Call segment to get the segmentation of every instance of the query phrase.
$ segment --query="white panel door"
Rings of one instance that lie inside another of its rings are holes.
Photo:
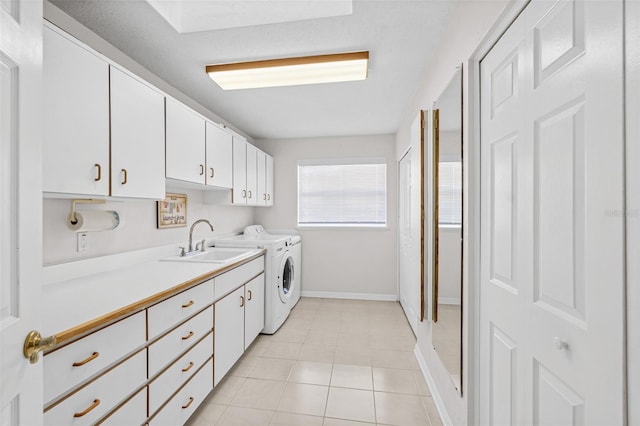
[[[165,159],[164,96],[151,87],[111,66],[110,71],[111,93],[111,196],[159,199],[163,199],[165,195]]]
[[[247,152],[247,141],[239,137],[233,136],[233,180],[232,203],[234,204],[247,205],[247,162],[246,158]]]
[[[32,365],[22,354],[25,337],[30,330],[39,328],[41,319],[40,315],[42,271],[42,113],[42,2],[31,0],[5,0],[0,3],[0,424],[5,425],[42,425],[43,388],[42,383],[42,361]]]
[[[43,191],[108,196],[109,192],[109,64],[69,37],[44,25],[44,58],[43,63],[44,97]]]
[[[206,184],[210,186],[215,186],[229,188],[233,188],[233,138],[231,134],[211,123],[207,121],[206,126]]]
[[[590,425],[623,424],[624,402],[623,310],[624,232],[622,216],[611,213],[623,210],[622,1],[532,1],[481,63],[481,172],[480,415],[480,424]]]
[[[194,183],[205,184],[205,120],[176,100],[167,98],[166,103],[166,177]]]

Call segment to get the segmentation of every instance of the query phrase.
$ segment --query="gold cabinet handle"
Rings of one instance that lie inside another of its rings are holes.
[[[244,307],[245,304],[245,300],[244,296],[240,296],[241,302],[240,307]]]
[[[248,193],[248,198],[251,199],[252,197],[252,191],[249,190]]]
[[[94,353],[87,358],[81,361],[75,362],[71,365],[74,367],[79,367],[84,365],[94,360],[99,357],[99,352],[92,352]]]
[[[210,168],[210,177],[213,178],[215,173],[214,172],[214,168]]]
[[[187,308],[193,305],[194,303],[193,299],[192,301],[191,299],[188,303],[184,304],[182,304],[182,308]]]
[[[181,339],[184,341],[184,340],[188,340],[190,338],[194,335],[194,332],[192,331],[190,331],[187,335],[182,337]]]
[[[23,352],[24,356],[30,360],[30,363],[34,364],[38,361],[39,357],[38,353],[41,351],[47,350],[55,346],[57,342],[57,339],[55,335],[49,337],[43,338],[39,331],[34,330],[29,332],[25,339],[23,347]]]
[[[265,200],[266,202],[267,198],[267,194],[265,193],[263,193],[263,200]]]
[[[204,175],[204,165],[200,164],[200,174],[201,176]]]
[[[192,363],[191,361],[188,366],[182,369],[182,372],[186,372],[190,370],[194,365],[193,361]]]
[[[271,198],[271,194],[268,194],[268,200],[272,199]]]
[[[184,405],[183,404],[182,409],[186,409],[193,403],[194,399],[193,397],[190,397],[188,402]]]
[[[122,175],[122,179],[121,184],[123,185],[127,184],[127,170],[123,168],[122,170],[121,168]]]
[[[101,179],[101,165],[97,163],[96,162],[95,166],[97,170],[97,177],[93,180],[97,181],[100,181]]]
[[[247,191],[246,190],[242,190],[242,197],[245,198],[246,198],[247,194]]]
[[[251,301],[252,299],[252,291],[250,290],[248,290],[248,300]]]
[[[80,412],[78,412],[74,414],[74,418],[77,418],[85,416],[87,414],[94,409],[100,404],[100,400],[99,399],[95,399],[91,405],[84,410]]]

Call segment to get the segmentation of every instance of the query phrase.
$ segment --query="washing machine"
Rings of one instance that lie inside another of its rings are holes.
[[[270,234],[260,225],[252,225],[245,228],[243,234],[234,236],[216,238],[213,243],[217,247],[262,248],[266,249],[265,264],[265,324],[262,334],[274,334],[286,320],[292,308],[300,297],[300,289],[298,288],[299,262],[296,258],[300,245],[300,237],[296,235]]]

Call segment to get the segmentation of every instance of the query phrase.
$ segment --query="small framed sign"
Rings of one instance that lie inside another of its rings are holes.
[[[165,199],[157,202],[157,228],[162,229],[162,228],[185,227],[187,226],[187,198],[186,194],[171,194],[167,193]]]

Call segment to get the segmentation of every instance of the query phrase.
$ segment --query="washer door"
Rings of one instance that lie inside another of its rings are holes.
[[[282,303],[288,303],[291,297],[295,284],[295,274],[294,261],[291,252],[287,251],[283,254],[278,271],[278,293]]]

